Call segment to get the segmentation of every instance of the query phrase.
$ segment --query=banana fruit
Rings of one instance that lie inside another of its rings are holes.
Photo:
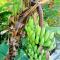
[[[30,43],[25,47],[27,48],[27,52],[26,52],[30,59],[31,60],[46,60],[46,55],[45,52],[44,54],[45,50],[49,49],[51,51],[54,46],[53,47],[54,43],[53,39],[54,37],[54,32],[49,32],[51,31],[46,30],[46,27],[42,27],[42,28],[37,24],[34,25],[34,21],[32,17],[30,17],[28,22],[25,27],[25,32],[26,30],[27,35],[26,35],[29,41],[26,43]],[[38,50],[39,48],[39,46],[49,47],[47,49],[43,48],[43,49],[44,53],[43,51],[41,55],[40,52],[40,50]],[[29,45],[30,45],[30,46],[29,47]]]

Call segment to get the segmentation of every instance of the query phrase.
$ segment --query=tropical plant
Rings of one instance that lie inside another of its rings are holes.
[[[60,8],[59,7],[60,1],[55,0],[49,4],[47,4],[43,5],[43,11],[41,5],[38,6],[36,2],[35,4],[33,0],[31,1],[33,1],[32,4],[33,3],[31,7],[31,2],[30,0],[1,0],[0,3],[0,60],[5,60],[6,58],[8,59],[11,58],[11,60],[13,59],[16,60],[46,60],[47,57],[46,56],[47,52],[49,55],[49,51],[50,52],[56,47],[54,34],[56,34],[54,33],[60,34],[60,27],[52,27],[55,26],[60,26],[60,22],[56,20],[60,20],[57,18],[60,18],[59,15],[60,17],[59,10]],[[43,17],[44,17],[44,21],[43,22]],[[54,0],[52,0],[50,0],[52,1]],[[36,9],[37,7],[37,11]],[[8,56],[8,58],[6,57]],[[51,4],[52,3],[52,6]],[[43,15],[44,13],[44,16]]]
[[[39,25],[35,25],[34,22],[33,18],[31,17],[30,17],[28,22],[25,27],[26,32],[27,34],[24,38],[24,40],[26,39],[25,43],[23,43],[25,41],[22,42],[22,46],[23,49],[29,58],[31,60],[46,60],[46,52],[47,50],[51,51],[52,50],[56,47],[54,37],[54,32],[50,31],[47,30],[46,27],[41,28]],[[43,46],[43,51],[41,53],[40,49],[40,46]],[[52,44],[52,42],[53,42],[53,43]]]

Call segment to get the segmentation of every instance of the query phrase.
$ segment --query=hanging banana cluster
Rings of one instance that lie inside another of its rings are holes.
[[[35,24],[34,25],[34,21],[32,17],[30,17],[28,22],[25,27],[25,28],[27,35],[26,35],[28,39],[26,40],[29,40],[25,43],[29,43],[28,44],[26,48],[28,49],[25,50],[28,55],[30,60],[46,60],[46,52],[47,50],[51,51],[54,47],[54,42],[55,44],[54,39],[54,32],[49,31],[44,27],[41,28],[39,25]],[[41,53],[39,49],[41,45],[42,47],[43,45],[43,49]]]

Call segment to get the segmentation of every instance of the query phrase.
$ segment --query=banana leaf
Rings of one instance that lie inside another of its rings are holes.
[[[17,55],[14,60],[29,60],[23,49],[21,49],[20,52],[21,53]]]
[[[60,34],[60,27],[47,27],[47,31],[48,30],[55,33]]]
[[[5,43],[2,43],[0,46],[0,60],[4,60],[5,58],[8,54],[9,49],[9,45]]]

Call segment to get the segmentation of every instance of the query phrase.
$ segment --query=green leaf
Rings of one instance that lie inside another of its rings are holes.
[[[0,0],[0,6],[1,6],[7,3],[7,0]]]
[[[9,46],[7,44],[3,43],[0,45],[0,60],[4,60],[7,55],[9,51]]]
[[[52,32],[60,34],[60,27],[47,27],[47,30]]]
[[[22,11],[23,9],[23,4],[24,6],[23,1],[24,0],[12,0],[13,4],[12,11],[13,11],[13,15],[16,16],[17,13]]]
[[[9,24],[9,17],[11,16],[11,12],[7,11],[3,11],[5,12],[1,12],[0,15],[0,29],[1,27],[0,31],[1,31],[7,28]],[[2,27],[3,27],[3,28],[2,29]]]
[[[14,60],[28,60],[28,58],[23,49],[21,49],[20,52],[21,53],[17,55]]]

